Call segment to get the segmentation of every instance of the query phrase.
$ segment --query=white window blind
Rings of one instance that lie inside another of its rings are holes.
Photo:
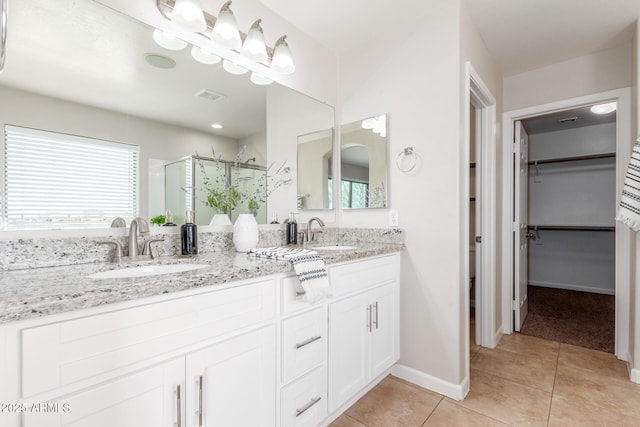
[[[3,214],[6,229],[108,227],[113,219],[118,216],[129,219],[138,215],[138,160],[139,150],[137,146],[13,126],[5,126],[5,152]]]

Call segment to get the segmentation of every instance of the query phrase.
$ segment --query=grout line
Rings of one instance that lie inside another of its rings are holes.
[[[441,396],[440,400],[437,405],[433,408],[427,417],[420,426],[423,427],[424,427],[428,420],[433,414],[435,411],[440,405],[444,400],[444,396]]]
[[[549,426],[550,421],[550,417],[553,404],[553,399],[555,392],[555,387],[558,375],[559,367],[559,361],[560,353],[562,350],[562,343],[560,343],[558,350],[558,354],[556,359],[556,363],[555,372],[550,401],[550,403],[547,420],[547,426]]]
[[[514,427],[513,424],[509,424],[511,423],[505,421],[486,414],[484,414],[473,409],[467,407],[461,404],[460,404],[456,401],[450,399],[447,401],[463,409],[474,413],[482,417],[485,417],[495,421],[501,424],[507,425],[513,427]]]

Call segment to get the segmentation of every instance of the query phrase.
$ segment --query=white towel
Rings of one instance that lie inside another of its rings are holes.
[[[640,137],[635,143],[624,182],[623,190],[617,215],[616,220],[624,223],[635,231],[640,231]]]
[[[261,248],[250,249],[249,253],[259,257],[282,260],[287,260],[291,262],[302,286],[305,292],[302,300],[312,303],[331,295],[330,285],[326,268],[324,261],[315,251],[304,249],[296,249],[277,247]]]

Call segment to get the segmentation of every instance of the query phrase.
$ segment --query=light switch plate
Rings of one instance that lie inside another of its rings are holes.
[[[399,222],[398,211],[396,210],[390,210],[389,213],[389,226],[395,227],[393,226],[399,226]]]

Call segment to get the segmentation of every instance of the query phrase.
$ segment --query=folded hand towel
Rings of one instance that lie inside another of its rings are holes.
[[[622,194],[616,220],[621,221],[635,231],[640,231],[640,137],[635,143],[624,182]]]
[[[303,249],[295,249],[275,247],[263,248],[250,249],[249,253],[259,257],[272,259],[287,260],[291,262],[302,286],[305,292],[303,296],[303,300],[312,303],[326,297],[330,296],[331,292],[328,276],[324,260],[314,251]]]

